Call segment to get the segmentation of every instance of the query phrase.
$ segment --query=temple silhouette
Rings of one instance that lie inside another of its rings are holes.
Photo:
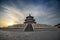
[[[33,15],[32,17],[30,13],[29,16],[27,16],[24,23],[27,24],[27,25],[24,31],[33,31],[32,23],[36,23],[34,18]]]

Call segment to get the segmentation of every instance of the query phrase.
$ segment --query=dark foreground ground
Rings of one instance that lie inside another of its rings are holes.
[[[0,30],[0,40],[60,40],[60,29],[58,30],[50,31],[46,31],[34,32],[22,32],[12,31]]]

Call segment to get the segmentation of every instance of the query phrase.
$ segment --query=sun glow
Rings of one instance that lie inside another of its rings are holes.
[[[15,23],[12,22],[8,23],[8,26],[15,25],[13,24]]]
[[[17,24],[17,23],[13,21],[8,21],[10,22],[6,21],[1,21],[0,23],[0,27],[6,27],[11,26],[15,24]]]

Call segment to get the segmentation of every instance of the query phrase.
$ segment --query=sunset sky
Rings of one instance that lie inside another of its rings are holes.
[[[7,26],[15,24],[20,24],[18,23],[22,24],[24,21],[25,17],[29,15],[29,12],[33,17],[34,15],[34,19],[35,18],[37,23],[43,24],[54,25],[60,23],[60,1],[58,0],[0,0],[0,27],[5,26]]]

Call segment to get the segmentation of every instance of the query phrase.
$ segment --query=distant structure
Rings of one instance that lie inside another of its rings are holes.
[[[60,28],[60,24],[59,22],[57,25],[54,26]]]
[[[57,27],[49,25],[43,24],[37,24],[35,21],[34,17],[33,16],[32,17],[30,13],[29,16],[26,17],[24,24],[18,24],[6,27],[6,28],[3,29],[6,30],[12,30],[16,31],[14,30],[21,31],[38,31],[51,30],[56,30],[57,28]]]

